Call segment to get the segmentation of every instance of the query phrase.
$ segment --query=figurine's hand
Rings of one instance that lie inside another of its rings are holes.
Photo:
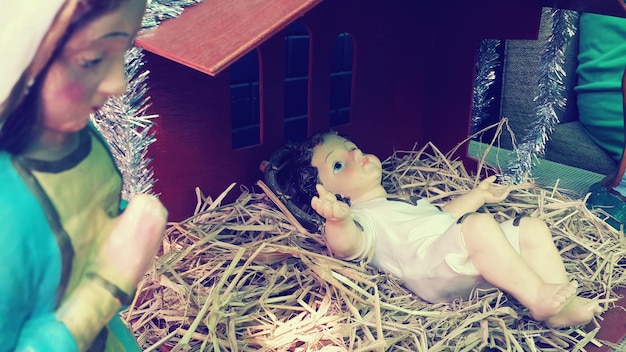
[[[117,220],[117,223],[105,243],[97,260],[97,272],[101,273],[108,280],[117,285],[121,289],[127,293],[132,292],[144,275],[153,261],[156,253],[161,244],[167,219],[167,212],[159,200],[153,196],[142,194],[138,194],[131,199],[127,207]],[[114,272],[119,272],[122,277],[111,277]]]
[[[496,184],[493,183],[496,179],[496,176],[491,176],[481,181],[477,187],[481,192],[485,203],[497,203],[502,201],[506,199],[510,192],[510,187]]]
[[[345,203],[338,200],[335,195],[324,188],[321,184],[317,184],[316,189],[319,196],[313,197],[311,201],[311,206],[317,213],[328,221],[339,221],[344,220],[349,217],[350,211],[349,206]]]
[[[95,260],[90,262],[85,275],[70,295],[55,312],[57,319],[62,322],[74,339],[80,350],[87,350],[95,337],[122,305],[127,304],[132,293],[154,259],[156,253],[161,244],[167,217],[167,211],[155,197],[147,195],[136,195],[129,203],[124,212],[117,218],[112,231],[106,238],[95,255]]]

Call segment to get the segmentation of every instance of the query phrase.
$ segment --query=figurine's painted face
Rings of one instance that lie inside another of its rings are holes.
[[[42,112],[41,127],[43,131],[61,133],[71,133],[81,130],[87,124],[90,114],[98,110],[110,96],[124,94],[127,83],[124,68],[124,54],[132,44],[140,25],[146,4],[145,0],[127,0],[122,3],[119,8],[95,19],[73,33],[50,67],[44,80],[42,90]]]
[[[369,154],[363,154],[354,143],[342,137],[331,134],[324,135],[323,143],[313,148],[312,166],[316,167],[318,171],[318,176],[323,186],[332,193],[339,194],[345,197],[349,197],[354,200],[365,194],[381,187],[382,171],[382,166],[380,161],[375,155]]]

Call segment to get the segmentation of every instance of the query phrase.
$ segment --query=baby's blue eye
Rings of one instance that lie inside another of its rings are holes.
[[[339,172],[344,168],[345,164],[344,162],[338,161],[333,164],[333,174],[337,174]]]

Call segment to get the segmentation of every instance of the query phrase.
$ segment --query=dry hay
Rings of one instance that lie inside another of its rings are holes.
[[[497,290],[477,292],[470,301],[428,305],[403,288],[396,280],[361,263],[351,263],[329,257],[321,235],[308,233],[286,212],[279,210],[268,194],[250,192],[244,188],[234,204],[220,205],[221,199],[230,189],[214,201],[200,196],[196,214],[187,220],[169,225],[163,247],[163,254],[142,284],[134,305],[123,314],[140,342],[147,350],[282,351],[363,351],[382,350],[405,351],[478,351],[491,349],[501,351],[572,351],[582,349],[588,342],[599,344],[594,338],[599,328],[597,322],[585,328],[552,330],[530,318],[527,311],[507,295]],[[582,296],[600,299],[605,308],[610,308],[616,299],[613,289],[624,286],[625,245],[623,232],[615,231],[585,208],[583,200],[573,199],[560,190],[528,184],[515,186],[506,202],[481,208],[502,220],[522,214],[538,217],[547,222],[562,253],[568,272],[579,282]],[[386,161],[385,184],[399,193],[427,196],[441,202],[469,190],[478,182],[477,177],[468,175],[460,161],[452,161],[429,144],[422,150],[396,153]]]

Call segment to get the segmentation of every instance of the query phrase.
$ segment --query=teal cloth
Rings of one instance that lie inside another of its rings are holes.
[[[624,146],[624,126],[623,105],[621,85],[622,76],[626,65],[626,19],[617,17],[585,13],[580,15],[578,65],[577,69],[578,81],[576,88],[579,114],[579,119],[594,141],[609,153],[616,162],[620,162]]]
[[[624,202],[624,198],[603,186],[599,183],[594,183],[589,190],[589,196],[586,204],[589,209],[602,209],[606,214],[597,215],[601,218],[608,224],[619,231],[624,224],[626,224],[626,203]]]
[[[8,154],[0,152],[0,254],[1,261],[0,270],[0,351],[77,351],[76,343],[66,327],[56,319],[54,312],[61,269],[61,255],[53,232],[49,227],[43,211],[38,202],[29,191],[13,167]]]
[[[57,213],[53,211],[48,214],[40,202],[39,193],[30,188],[32,182],[40,182],[41,178],[33,178],[39,181],[24,182],[28,177],[17,172],[12,160],[12,156],[0,150],[0,257],[2,261],[0,267],[0,351],[65,351],[72,352],[78,350],[75,339],[65,325],[56,318],[55,312],[58,306],[61,282],[62,256],[56,235],[53,229]],[[122,346],[124,351],[134,352],[140,350],[133,336],[116,313],[109,322],[109,344],[104,346],[105,340],[99,340],[96,348],[105,348],[110,351]],[[68,158],[58,163],[79,164],[97,157],[97,149],[102,154],[103,149],[89,143],[82,146],[89,151],[82,159]],[[108,193],[100,195],[99,202],[124,209],[128,202],[120,200],[119,189],[115,187],[109,187],[115,191],[115,196],[110,198]],[[85,132],[86,141],[92,141],[90,132]],[[121,188],[121,179],[117,179],[117,182]],[[54,188],[54,190],[65,190],[65,188]],[[79,152],[72,155],[83,155]],[[102,174],[104,170],[96,170]],[[99,182],[94,186],[102,186]],[[111,161],[111,166],[117,170]]]
[[[120,315],[115,315],[110,321],[108,325],[112,333],[114,333],[122,344],[124,345],[125,352],[139,352],[141,351],[134,336],[133,335],[122,321]]]

